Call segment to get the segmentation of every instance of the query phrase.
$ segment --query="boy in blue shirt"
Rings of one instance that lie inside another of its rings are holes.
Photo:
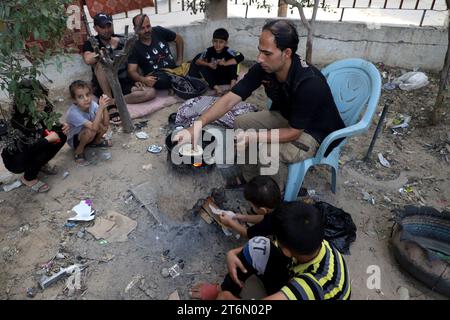
[[[244,60],[244,56],[239,52],[230,49],[227,45],[229,35],[226,29],[220,28],[214,31],[213,35],[212,46],[208,48],[203,52],[197,55],[193,60],[190,67],[189,74],[190,76],[199,78],[203,77],[211,88],[215,90],[218,96],[224,95],[219,85],[228,85],[232,88],[235,84],[238,78],[237,69],[238,64]]]

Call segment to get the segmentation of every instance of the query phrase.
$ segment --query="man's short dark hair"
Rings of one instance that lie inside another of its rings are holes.
[[[229,34],[226,29],[222,28],[219,28],[215,30],[213,34],[213,39],[219,39],[223,40],[228,41],[229,35]]]
[[[143,19],[144,21],[145,17],[148,17],[147,14],[137,14],[137,15],[133,17],[132,21],[133,23],[133,25],[136,29],[137,25],[137,20],[140,16],[142,20],[139,21],[142,21],[141,26],[143,22]]]
[[[277,207],[281,202],[281,193],[280,189],[278,185],[271,177],[267,176],[257,176],[252,179],[245,185],[244,192],[244,196],[246,200],[252,202],[255,206],[268,208],[273,209]]]
[[[273,20],[268,22],[264,25],[262,31],[266,30],[271,32],[274,36],[276,46],[282,51],[288,48],[292,48],[292,54],[295,54],[297,50],[299,41],[299,37],[296,29],[294,25],[290,22],[286,20]]]
[[[273,222],[274,234],[279,243],[296,254],[305,255],[309,255],[314,253],[319,249],[324,238],[324,225],[322,215],[317,208],[313,206],[300,201],[293,202],[283,202],[273,213]]]

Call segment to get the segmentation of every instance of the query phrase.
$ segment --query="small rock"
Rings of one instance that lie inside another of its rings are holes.
[[[145,294],[148,296],[153,299],[156,297],[156,293],[152,290],[149,289],[145,290]]]
[[[410,300],[409,290],[406,288],[401,286],[397,289],[397,293],[399,294],[399,300]]]
[[[163,268],[161,271],[161,275],[165,278],[169,277],[170,275],[169,270],[167,268]]]
[[[77,237],[81,239],[85,236],[85,232],[80,230],[80,231],[77,232]]]
[[[32,288],[27,288],[27,297],[32,298],[34,298],[37,293],[37,291],[36,287],[30,287]]]
[[[57,259],[64,259],[65,258],[64,254],[60,253],[57,253],[55,257]]]

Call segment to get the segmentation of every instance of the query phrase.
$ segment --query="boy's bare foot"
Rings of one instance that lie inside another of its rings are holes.
[[[219,96],[219,97],[223,95],[223,93],[222,89],[218,86],[214,86],[215,91],[217,96]]]

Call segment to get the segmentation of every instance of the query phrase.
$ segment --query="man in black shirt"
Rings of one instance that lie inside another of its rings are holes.
[[[248,98],[254,90],[263,85],[266,93],[272,102],[270,111],[264,111],[242,115],[236,118],[235,128],[246,129],[268,129],[251,132],[247,131],[237,135],[237,144],[246,147],[249,143],[264,142],[271,144],[279,144],[279,153],[269,155],[270,164],[272,168],[279,165],[277,176],[280,188],[284,187],[287,174],[287,164],[301,161],[314,156],[320,143],[328,134],[345,126],[333,99],[331,91],[324,76],[313,66],[307,65],[296,53],[298,45],[298,35],[294,26],[286,20],[273,20],[264,26],[259,39],[257,64],[252,67],[241,81],[234,86],[231,92],[225,95],[220,99],[198,119],[203,126],[221,117],[237,103]],[[195,126],[177,133],[174,139],[182,143],[190,142],[200,136],[201,126]],[[243,175],[246,181],[261,173],[262,161],[258,158],[258,165],[246,165],[242,167]],[[340,141],[332,144],[327,152],[331,151]],[[277,132],[273,130],[277,128],[278,136],[271,134]],[[234,183],[244,183],[245,181],[237,181]],[[277,141],[272,141],[272,136]]]
[[[144,14],[139,14],[133,18],[133,25],[139,37],[128,60],[128,72],[131,78],[142,83],[148,87],[152,87],[156,89],[167,89],[171,88],[170,76],[162,69],[172,69],[182,64],[183,60],[183,40],[180,35],[168,29],[158,26],[152,28],[149,17]],[[175,41],[177,53],[177,59],[176,62],[170,50],[169,42]],[[142,75],[139,73],[138,68],[140,68]]]
[[[98,44],[98,49],[105,49],[109,51],[108,53],[113,57],[115,52],[123,49],[124,45],[124,37],[114,34],[112,17],[103,13],[99,13],[93,17],[94,25],[94,29],[97,33],[96,37]],[[96,53],[91,43],[88,39],[84,44],[83,49],[83,59],[85,63],[92,66],[93,74],[92,84],[93,82],[94,92],[97,96],[101,96],[103,93],[112,98],[112,92],[103,68],[99,62],[100,55],[103,52]],[[136,83],[127,76],[127,65],[125,64],[119,67],[118,74],[119,80],[126,103],[141,103],[152,99],[156,96],[154,89],[145,87],[140,83]],[[109,106],[111,122],[116,124],[120,124],[120,118],[115,106]]]

